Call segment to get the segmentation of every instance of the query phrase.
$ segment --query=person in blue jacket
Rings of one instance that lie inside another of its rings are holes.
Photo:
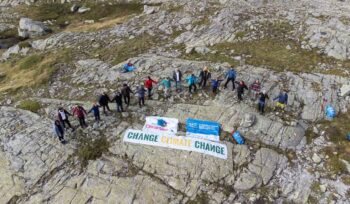
[[[123,71],[124,73],[129,72],[131,72],[135,70],[135,69],[134,65],[130,62],[129,62],[123,66]]]
[[[88,113],[93,112],[95,119],[96,122],[98,123],[100,120],[100,113],[99,108],[102,106],[100,106],[96,103],[94,103],[92,107]]]
[[[53,130],[56,135],[59,139],[62,144],[66,143],[65,142],[64,137],[64,127],[62,126],[60,121],[59,120],[55,120],[53,126]]]
[[[276,107],[283,109],[284,109],[288,102],[288,95],[286,91],[281,91],[279,95],[275,98],[272,100],[277,100]]]
[[[192,74],[186,78],[187,82],[189,86],[189,92],[192,93],[192,88],[194,88],[194,92],[196,92],[197,88],[196,84],[197,80],[195,75],[193,74]]]
[[[226,77],[227,79],[224,85],[225,90],[226,89],[229,82],[231,81],[232,83],[232,90],[235,90],[235,83],[236,75],[236,71],[231,67],[226,74]]]
[[[217,93],[218,87],[219,87],[222,80],[221,80],[217,78],[218,79],[212,79],[211,81],[212,91],[214,94]]]
[[[145,104],[145,95],[147,91],[144,86],[145,85],[140,85],[142,86],[138,87],[136,92],[138,96],[139,106],[141,109]]]

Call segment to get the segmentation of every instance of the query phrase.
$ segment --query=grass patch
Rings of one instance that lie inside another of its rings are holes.
[[[202,194],[198,194],[195,198],[194,200],[191,200],[186,203],[188,204],[200,204],[209,203],[209,198],[207,194],[205,193],[200,193]]]
[[[35,6],[23,6],[19,7],[19,12],[26,16],[35,20],[41,21],[54,20],[55,26],[61,27],[65,27],[67,22],[71,23],[84,21],[85,20],[94,20],[96,21],[107,17],[112,18],[116,18],[142,12],[142,5],[138,3],[124,3],[102,2],[96,2],[90,0],[80,4],[77,3],[77,5],[86,7],[91,8],[91,10],[82,14],[78,13],[73,13],[69,10],[74,3],[67,3],[63,4],[57,3],[47,3],[39,4]]]
[[[21,102],[18,107],[21,109],[30,111],[35,113],[39,112],[38,111],[41,107],[40,103],[39,103],[36,101],[28,100],[24,100],[26,101],[21,101]]]
[[[152,47],[156,45],[160,42],[159,41],[156,37],[145,34],[144,35],[138,36],[132,39],[128,39],[123,42],[112,47],[108,47],[98,51],[97,50],[97,54],[101,56],[102,59],[106,61],[110,61],[113,65],[120,63],[138,55],[144,53]]]
[[[30,48],[31,46],[31,44],[27,41],[21,41],[23,42],[19,42],[18,45],[21,49],[24,48]]]
[[[311,144],[314,139],[318,137],[318,136],[317,134],[313,132],[313,128],[311,127],[310,127],[306,130],[305,135],[307,143],[307,144]]]
[[[228,55],[231,50],[234,50],[235,55],[246,55],[246,63],[251,65],[258,66],[266,66],[272,69],[279,71],[290,71],[301,72],[299,71],[308,72],[314,70],[319,63],[330,63],[331,59],[327,57],[323,56],[319,54],[315,51],[308,51],[300,48],[298,44],[292,40],[283,40],[272,38],[263,38],[263,39],[247,42],[224,43],[214,46],[216,50],[224,50]],[[291,49],[287,49],[287,45],[291,47]]]
[[[95,160],[101,157],[103,153],[108,152],[108,149],[110,145],[106,138],[104,137],[100,137],[102,138],[92,139],[84,138],[80,139],[77,152],[77,155],[82,167],[83,168],[87,166],[89,161],[91,160]]]
[[[11,29],[0,32],[0,39],[4,39],[13,37],[17,37],[18,32],[16,28],[12,28],[14,29]]]
[[[350,132],[350,117],[348,113],[341,113],[335,118],[331,121],[321,121],[322,126],[325,131],[327,136],[327,140],[331,141],[334,145],[326,147],[323,152],[330,157],[326,161],[326,167],[334,173],[339,174],[346,173],[347,171],[345,164],[340,160],[344,160],[350,162],[350,142],[346,139],[346,135]],[[334,151],[338,154],[333,154]]]
[[[48,83],[52,76],[56,71],[56,65],[59,63],[70,63],[72,60],[72,54],[70,49],[64,49],[53,53],[44,53],[31,55],[18,60],[15,57],[9,61],[4,63],[0,64],[0,71],[1,75],[0,86],[0,92],[9,91],[17,91],[22,88],[27,87],[33,87],[41,85]]]
[[[37,65],[43,60],[44,56],[43,55],[39,55],[35,54],[25,58],[19,62],[19,69],[24,70],[30,69]]]

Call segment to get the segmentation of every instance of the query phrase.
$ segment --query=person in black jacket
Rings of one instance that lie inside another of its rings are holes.
[[[209,71],[207,67],[203,67],[205,68],[201,71],[199,76],[200,78],[199,87],[200,85],[203,89],[206,86],[207,82],[211,77],[211,73]]]
[[[130,94],[133,93],[134,93],[127,84],[123,84],[123,89],[122,87],[121,93],[124,99],[125,104],[128,106],[129,106],[130,102]]]
[[[173,73],[173,79],[175,82],[176,91],[178,92],[181,91],[181,85],[182,77],[182,73],[179,69],[175,69],[175,71]]]
[[[259,94],[258,109],[261,114],[264,114],[266,102],[266,99],[269,99],[268,95],[267,95],[265,90],[264,90],[260,93]]]
[[[65,124],[67,124],[69,128],[71,128],[74,132],[74,129],[70,123],[69,119],[67,118],[70,116],[72,116],[72,114],[70,113],[62,107],[60,107],[58,108],[57,117],[58,119],[61,123],[64,129],[65,128],[66,128]]]
[[[59,120],[55,120],[53,126],[53,130],[56,135],[59,139],[62,144],[66,143],[65,142],[64,137],[64,127],[63,127],[61,122]]]
[[[239,81],[241,82],[236,82],[234,83],[238,84],[237,93],[239,102],[240,101],[244,100],[243,99],[242,96],[244,93],[244,89],[248,90],[248,88],[245,84],[244,81]]]
[[[104,114],[108,114],[106,112],[106,108],[109,111],[111,111],[109,107],[108,103],[111,102],[111,101],[107,93],[105,92],[100,96],[99,101],[100,106],[102,106]]]
[[[117,102],[116,103],[117,111],[119,112],[123,112],[122,99],[123,96],[122,96],[121,92],[117,91],[116,94],[112,100],[113,101]]]

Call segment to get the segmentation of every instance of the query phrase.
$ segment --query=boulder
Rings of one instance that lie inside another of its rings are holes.
[[[350,93],[350,85],[343,85],[340,89],[340,96],[344,97],[345,96],[349,95]]]
[[[85,13],[91,10],[91,8],[88,8],[83,6],[83,7],[78,8],[77,12],[80,13]]]
[[[32,19],[26,18],[21,18],[19,23],[18,34],[20,37],[27,38],[31,38],[46,35],[53,31],[43,23],[38,21],[33,21]]]
[[[254,114],[246,113],[242,119],[240,126],[246,128],[250,127],[254,125],[255,121],[256,118]]]

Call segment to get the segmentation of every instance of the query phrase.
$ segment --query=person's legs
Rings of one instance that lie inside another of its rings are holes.
[[[265,104],[266,103],[262,103],[261,108],[261,113],[264,114]]]
[[[143,107],[145,104],[145,97],[142,97],[141,100]]]
[[[83,117],[82,120],[84,127],[87,127],[86,120],[85,122],[85,117]]]
[[[106,107],[108,111],[111,111],[107,102]]]
[[[102,105],[104,115],[105,113],[106,115],[106,105]]]
[[[66,129],[65,122],[65,120],[61,120],[63,121],[60,121],[60,123],[64,129]]]
[[[64,141],[64,133],[60,132],[58,135],[59,140],[62,142]]]
[[[232,90],[235,90],[235,79],[233,78],[231,79],[232,83]]]
[[[228,77],[224,85],[225,90],[226,89],[228,84],[230,80]]]
[[[123,106],[121,102],[120,104],[120,109],[122,113],[123,111]]]
[[[151,94],[152,96],[151,92],[152,94],[152,88],[148,88],[148,97],[151,98]]]
[[[212,89],[213,93],[215,93],[217,92],[217,87],[213,87],[213,91]]]
[[[202,88],[206,87],[207,81],[207,79],[204,79]]]
[[[238,94],[238,100],[241,101],[242,101],[242,93],[240,92],[238,92],[237,96]]]
[[[194,88],[194,92],[196,92],[197,88],[196,84],[193,84]]]
[[[189,85],[189,91],[191,94],[192,90],[192,85]]]
[[[203,78],[202,76],[199,83],[200,88],[201,87],[204,79]]]
[[[142,99],[142,97],[139,97],[138,100],[140,109],[142,107],[141,103]]]
[[[68,127],[72,129],[73,129],[72,125],[71,125],[69,120],[67,119],[63,121],[66,123],[67,123]]]
[[[82,128],[84,128],[83,118],[79,118],[79,123]]]

